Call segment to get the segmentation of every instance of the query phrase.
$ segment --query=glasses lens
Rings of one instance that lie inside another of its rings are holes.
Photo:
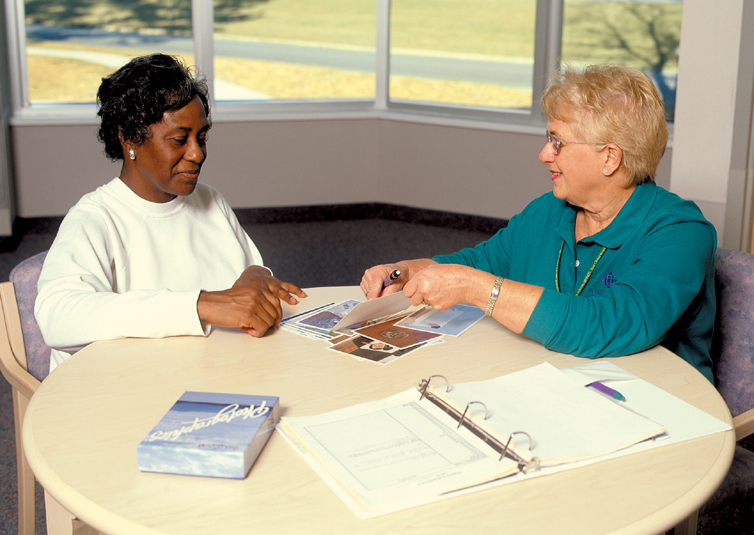
[[[549,133],[547,133],[547,138],[548,142],[552,144],[552,149],[555,156],[559,155],[560,143],[559,141],[556,137]]]

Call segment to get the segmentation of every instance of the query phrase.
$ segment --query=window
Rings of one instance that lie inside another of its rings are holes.
[[[375,98],[375,0],[276,0],[245,2],[233,2],[226,0],[214,0],[214,56],[216,100],[278,100]]]
[[[82,113],[80,104],[92,105],[101,79],[136,55],[159,51],[180,56],[189,64],[195,64],[209,80],[216,101],[215,116],[226,110],[259,116],[259,110],[293,113],[303,110],[407,111],[435,116],[479,119],[499,123],[542,125],[537,100],[560,57],[574,64],[599,61],[615,61],[640,67],[652,75],[662,92],[672,116],[682,0],[375,0],[68,0],[7,0],[15,116],[30,117]]]
[[[193,63],[193,50],[191,6],[189,1],[162,2],[126,1],[100,2],[25,0],[23,4],[25,13],[26,55],[27,77],[24,105],[79,103],[93,103],[102,78],[136,56],[158,51],[170,53],[183,57],[188,63]]]
[[[502,108],[530,109],[532,105],[532,93],[536,7],[536,0],[437,0],[430,2],[419,0],[393,0],[390,21],[390,100],[423,101],[470,106]]]

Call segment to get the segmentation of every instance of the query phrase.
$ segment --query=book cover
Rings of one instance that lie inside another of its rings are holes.
[[[141,471],[240,479],[245,478],[279,420],[279,397],[247,395],[186,391],[137,447],[138,466]]]

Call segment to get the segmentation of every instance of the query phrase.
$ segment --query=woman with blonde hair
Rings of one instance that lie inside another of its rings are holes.
[[[463,301],[477,306],[512,331],[524,334],[556,351],[590,358],[628,355],[660,344],[679,355],[712,381],[710,350],[715,316],[714,269],[716,232],[695,204],[657,186],[653,179],[667,143],[668,131],[662,99],[648,76],[636,69],[615,65],[592,65],[581,71],[567,66],[554,76],[540,101],[547,120],[546,142],[538,157],[549,169],[554,191],[534,200],[490,240],[457,253],[378,266],[366,270],[360,285],[368,298],[403,290],[413,304],[425,303],[442,310]],[[383,290],[382,282],[396,268],[402,275]]]

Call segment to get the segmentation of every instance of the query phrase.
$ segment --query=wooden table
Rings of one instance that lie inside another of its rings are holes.
[[[404,391],[429,374],[442,374],[454,381],[482,380],[549,361],[558,368],[581,364],[585,360],[549,351],[524,336],[515,335],[488,317],[458,338],[447,337],[444,343],[422,349],[384,366],[327,350],[328,344],[279,330],[259,340],[237,331],[217,329],[208,338],[129,339],[94,343],[70,358],[45,380],[31,401],[24,420],[23,443],[32,469],[49,496],[50,533],[70,531],[70,522],[59,524],[62,507],[97,530],[114,535],[162,534],[379,533],[441,534],[446,533],[660,533],[680,523],[706,501],[728,472],[735,445],[734,433],[730,431],[471,494],[369,520],[359,520],[280,435],[274,433],[247,478],[241,481],[139,472],[135,447],[185,390],[273,395],[280,396],[284,416],[315,414]],[[636,355],[613,359],[613,363],[730,424],[728,407],[709,382],[682,359],[660,347]],[[288,315],[326,303],[363,298],[358,287],[309,289],[310,296],[296,307],[285,306]]]

